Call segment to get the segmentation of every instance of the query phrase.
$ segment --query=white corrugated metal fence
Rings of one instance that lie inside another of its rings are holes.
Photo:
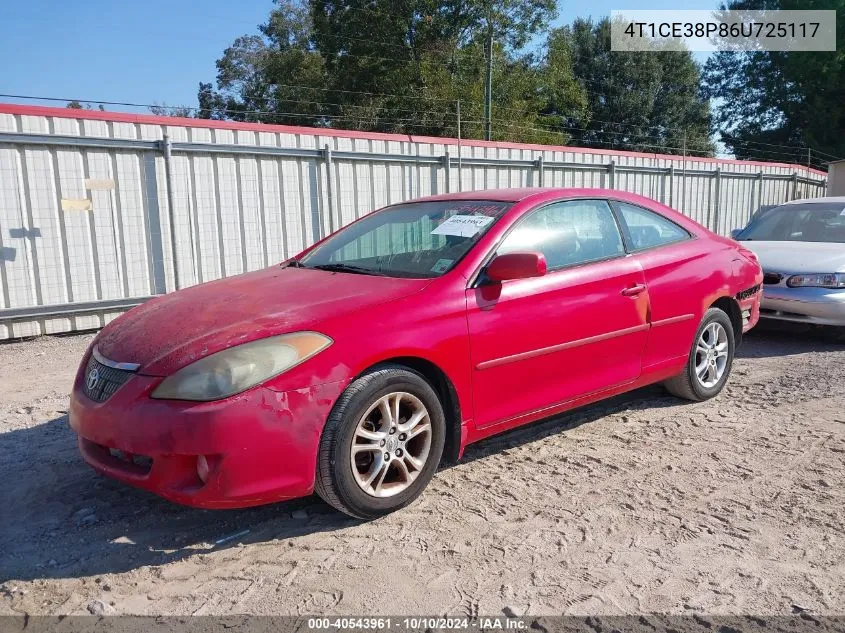
[[[0,105],[0,339],[98,328],[129,307],[159,293],[279,263],[335,229],[378,207],[426,195],[461,190],[531,186],[604,187],[633,191],[664,202],[723,234],[743,225],[760,205],[825,194],[825,174],[800,166],[703,159],[500,143],[466,142],[459,149],[453,140],[213,122]]]

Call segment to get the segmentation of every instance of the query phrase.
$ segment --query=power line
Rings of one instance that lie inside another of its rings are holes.
[[[445,55],[453,58],[457,56],[486,60],[488,53],[470,47],[454,50],[438,50],[430,48],[417,49],[409,43],[398,43],[344,35],[336,35],[321,32],[320,37],[344,41],[362,42],[401,49],[412,54],[419,52],[424,55]],[[606,92],[616,92],[623,94],[628,91],[627,87],[606,81],[600,81],[586,77],[575,78],[585,94],[599,97],[606,96]],[[450,102],[454,100],[411,95],[393,95],[386,93],[370,93],[359,91],[324,88],[315,89],[339,93],[445,102]],[[681,131],[685,134],[690,130],[663,126],[642,126],[635,124],[593,119],[589,122],[615,126],[623,126],[638,130],[652,129],[664,132]],[[359,55],[341,52],[336,58],[362,59],[376,61],[407,61],[417,63],[423,63],[420,59],[371,55]],[[342,17],[353,12],[360,12],[381,17],[386,15],[385,11],[367,7],[345,7],[337,14]],[[538,113],[525,112],[519,109],[498,107],[494,105],[493,110],[515,112],[524,116],[551,117],[556,115],[542,115]],[[745,141],[745,143],[791,150],[798,149],[791,146],[770,144],[759,142]],[[602,92],[588,89],[585,84],[600,86]],[[310,102],[314,105],[342,106],[340,104],[330,104],[319,102]],[[507,61],[505,56],[495,56],[493,62]],[[299,86],[284,86],[304,90],[316,88]],[[447,114],[429,110],[425,113],[447,116]],[[368,107],[355,104],[343,104],[343,107]],[[267,21],[257,25],[261,28],[270,24],[270,16]],[[601,130],[590,129],[589,133],[609,133]],[[816,151],[831,158],[838,159],[831,154]],[[327,119],[342,115],[322,115]],[[285,99],[293,103],[305,103],[307,102]],[[410,109],[401,109],[405,112],[418,112]],[[567,129],[580,130],[563,125]],[[302,116],[316,116],[310,113]],[[251,114],[262,114],[260,111]],[[460,37],[455,44],[460,43]],[[643,135],[640,130],[637,135]],[[247,112],[235,110],[240,113]],[[572,115],[559,115],[566,117]]]
[[[115,101],[48,97],[27,95],[0,94],[0,98],[7,98],[61,102],[76,101],[82,103],[87,103],[126,107],[182,109],[194,112],[206,109],[195,106],[145,104]],[[452,104],[454,100],[442,98],[436,98],[388,93],[376,93],[341,89],[283,84],[275,84],[279,87],[300,90],[312,90],[350,94],[357,94],[390,98],[426,100]],[[277,115],[309,117],[342,118],[347,115],[337,115],[303,112],[299,113],[279,112],[264,110],[246,110],[234,108],[213,108],[214,112],[244,115],[268,116]],[[590,118],[589,122],[630,128],[638,130],[654,130],[669,132],[690,132],[687,128],[653,125],[642,125]],[[572,118],[574,114],[541,114],[518,108],[500,106],[493,104],[494,112],[501,112],[517,113],[524,116],[552,119],[560,118]],[[360,104],[342,103],[285,98],[278,99],[285,102],[336,107],[366,108],[370,106]],[[452,110],[418,110],[414,108],[391,108],[392,110],[416,114],[432,114],[440,116],[452,116]],[[561,126],[588,132],[600,132],[591,128],[580,128],[568,126]],[[778,146],[791,149],[789,146]]]
[[[663,132],[690,133],[691,129],[678,127],[657,125],[643,125],[632,123],[628,123],[590,118],[588,123],[596,123],[614,126],[618,126],[641,130],[655,130]],[[419,99],[452,103],[451,99],[421,97],[384,93],[371,93],[356,91],[315,87],[316,90],[387,97]],[[494,112],[504,112],[517,113],[524,116],[533,116],[553,119],[557,117],[566,118],[572,118],[574,113],[564,114],[549,114],[533,113],[523,109],[497,105],[494,102],[493,107]],[[807,148],[806,146],[796,146],[780,145],[751,141],[741,141],[744,143],[756,146],[758,145],[800,151]],[[305,86],[279,85],[282,87],[306,90],[311,88]],[[406,112],[424,112],[442,114],[437,111],[420,111],[409,109],[400,109]],[[572,129],[593,132],[600,131],[590,128],[570,128]],[[841,158],[816,150],[811,151],[826,155],[837,160]],[[353,107],[367,107],[354,104],[329,104],[333,105],[343,105]],[[468,102],[470,106],[475,104]],[[297,100],[288,100],[294,102]]]
[[[315,119],[367,121],[380,118],[376,115],[371,117],[353,114],[333,114],[298,112],[281,112],[269,110],[246,110],[226,108],[212,108],[216,112],[241,115],[252,115],[270,118],[277,117]],[[182,109],[193,112],[207,110],[196,106],[173,106],[101,100],[49,97],[24,95],[0,94],[0,98],[7,98],[61,102],[72,102],[142,108],[162,108],[172,110]],[[563,125],[558,125],[562,129],[608,135],[625,136],[625,133],[606,130],[600,130]],[[416,114],[434,114],[445,118],[455,116],[451,110],[433,110],[397,109],[401,111]],[[555,119],[555,115],[534,114],[513,108],[502,108],[494,107],[494,111],[518,112],[523,115]],[[368,107],[354,104],[289,100],[294,103],[298,102],[341,107]],[[419,116],[403,118],[393,117],[389,120],[394,123],[419,121]],[[481,120],[463,119],[464,123],[484,122]],[[640,133],[640,137],[660,138]],[[632,127],[639,127],[632,124],[620,124]],[[553,130],[546,128],[544,130],[548,132]]]
[[[680,128],[664,128],[660,126],[641,126],[611,122],[605,122],[610,125],[621,125],[641,130],[635,133],[580,127],[562,124],[556,115],[535,114],[512,108],[494,108],[494,111],[511,111],[539,119],[554,120],[553,127],[521,124],[506,120],[497,120],[497,127],[511,130],[515,129],[537,133],[558,135],[570,142],[574,140],[583,142],[586,135],[617,137],[604,143],[613,146],[617,144],[624,146],[660,148],[665,151],[682,151],[681,147],[669,143],[681,140],[676,136],[661,136],[643,133],[642,129],[672,130]],[[412,117],[379,116],[377,112],[370,115],[352,113],[331,115],[322,113],[280,112],[261,110],[245,110],[218,108],[216,112],[244,115],[253,115],[272,120],[288,119],[320,121],[324,120],[338,124],[346,124],[365,127],[388,126],[429,130],[433,127],[443,127],[440,121],[429,123],[420,122],[419,114],[431,114],[445,120],[455,115],[453,111],[401,109],[395,110],[416,114]],[[0,94],[0,98],[88,103],[117,106],[147,108],[184,109],[190,111],[200,111],[204,108],[184,106],[172,106],[114,101],[105,101],[51,97],[39,97],[27,95]],[[768,147],[794,150],[789,152],[756,149],[748,142],[739,139],[737,143],[745,145],[753,154],[779,157],[771,160],[784,160],[784,156],[792,160],[801,160],[800,152],[806,147],[793,147],[767,143],[759,143]],[[366,107],[353,104],[338,104],[330,102],[313,102],[303,101],[303,103],[343,107]],[[467,125],[484,123],[483,119],[462,118],[461,123]],[[456,125],[447,124],[445,129],[450,129]],[[579,132],[578,137],[571,132]],[[811,161],[815,168],[818,164]],[[643,141],[657,141],[649,143]]]
[[[833,155],[817,149],[809,148],[815,154],[817,154],[828,157],[834,160],[845,160],[845,158],[841,157],[838,157]]]
[[[270,117],[279,116],[320,119],[337,119],[354,118],[356,115],[332,114],[300,112],[279,112],[271,110],[243,110],[234,108],[203,108],[196,106],[172,106],[153,103],[149,104],[100,100],[50,97],[7,94],[0,94],[0,98],[8,98],[26,100],[36,100],[58,102],[76,102],[81,103],[140,108],[159,108],[167,110],[185,110],[194,112],[208,110],[224,113],[244,115],[256,115]],[[447,111],[404,109],[396,110],[417,114],[433,114],[454,116],[453,112]],[[343,107],[368,107],[363,105],[322,102],[323,105]],[[395,120],[418,121],[418,116]],[[308,103],[322,103],[315,102],[281,99],[285,101]],[[360,120],[368,117],[357,115]]]

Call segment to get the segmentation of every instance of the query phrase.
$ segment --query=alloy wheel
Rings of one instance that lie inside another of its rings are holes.
[[[704,328],[696,344],[695,357],[695,370],[696,378],[702,386],[709,389],[715,386],[724,375],[728,360],[729,346],[727,332],[721,323],[714,321]]]
[[[429,456],[432,442],[432,425],[428,410],[419,398],[407,392],[392,392],[377,399],[366,411],[359,421],[354,433],[351,448],[351,464],[356,483],[367,494],[380,498],[393,496],[408,488],[421,473]]]

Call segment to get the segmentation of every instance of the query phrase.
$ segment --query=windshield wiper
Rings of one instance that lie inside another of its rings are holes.
[[[329,263],[327,264],[316,265],[308,267],[310,268],[334,272],[346,272],[356,274],[360,274],[382,276],[387,276],[383,273],[366,268],[342,263]]]

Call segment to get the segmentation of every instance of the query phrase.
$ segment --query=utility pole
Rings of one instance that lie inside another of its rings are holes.
[[[487,36],[486,43],[486,71],[485,94],[484,112],[485,122],[485,139],[491,141],[491,128],[492,130],[491,117],[492,85],[493,25],[492,20],[488,20]]]

